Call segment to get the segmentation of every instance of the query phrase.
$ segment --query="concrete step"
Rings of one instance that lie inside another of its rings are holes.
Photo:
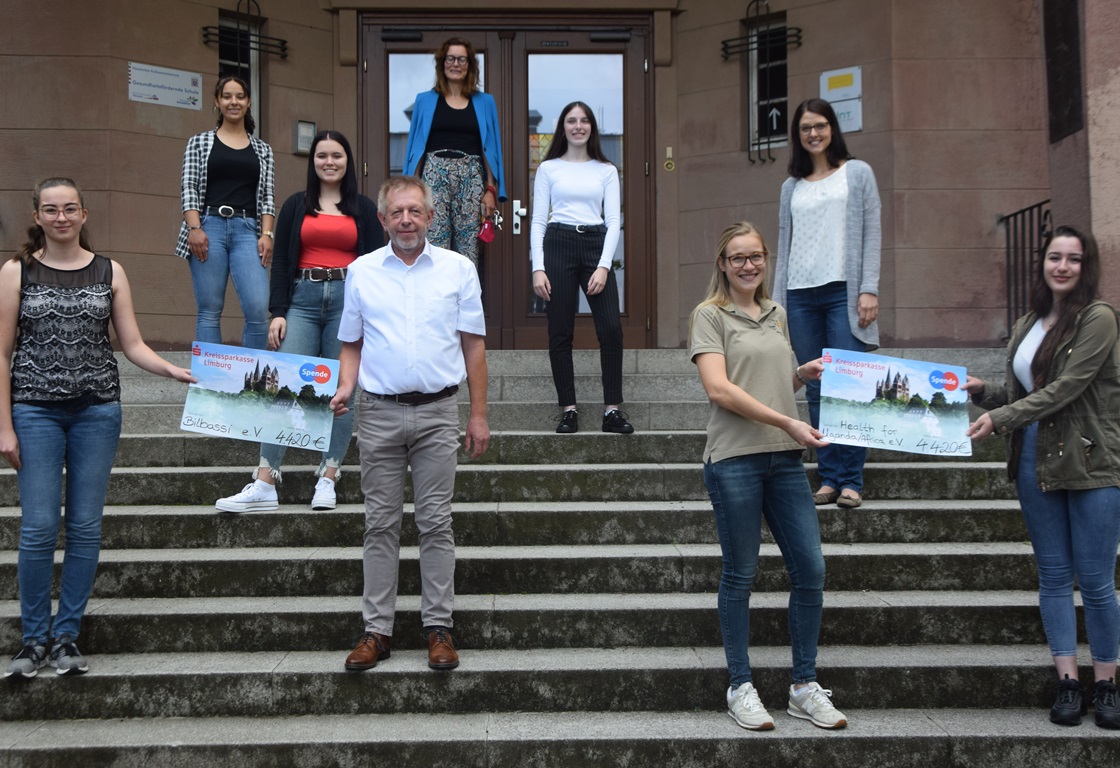
[[[544,713],[696,710],[723,714],[727,681],[723,647],[661,647],[653,653],[634,648],[596,649],[463,650],[460,668],[444,673],[428,670],[426,650],[402,649],[367,673],[347,673],[343,668],[346,651],[301,651],[150,654],[103,654],[89,657],[91,673],[72,679],[47,674],[9,686],[0,701],[0,720],[33,720],[185,717],[437,713],[459,714],[531,711]],[[926,708],[1048,707],[1053,697],[1054,674],[1046,646],[922,645],[882,647],[825,646],[820,649],[818,668],[820,684],[832,690],[837,707],[857,711],[863,706],[891,709],[912,707],[918,691]],[[754,684],[778,714],[789,687],[789,648],[756,646],[751,653]]]
[[[456,542],[461,546],[543,545],[564,542],[574,545],[619,544],[716,543],[716,532],[708,501],[650,502],[518,502],[461,503],[454,506]],[[102,549],[269,547],[294,545],[336,547],[357,545],[364,527],[364,507],[346,503],[331,511],[311,512],[306,505],[281,505],[277,511],[236,515],[219,514],[213,506],[110,506],[104,511]],[[829,505],[818,508],[822,540],[831,543],[1026,541],[1026,534],[1017,500],[976,501],[936,500],[871,501],[852,511]],[[17,507],[0,508],[0,548],[13,550],[18,546],[20,511]],[[401,541],[406,546],[417,545],[412,505],[406,505]],[[773,541],[764,525],[763,541]],[[291,495],[282,487],[281,500]]]
[[[702,430],[643,431],[623,436],[597,431],[558,436],[552,431],[508,431],[492,431],[490,449],[477,463],[492,464],[545,464],[671,462],[699,461],[703,455],[707,434]],[[116,467],[195,466],[256,467],[259,459],[259,443],[208,437],[191,433],[180,432],[165,434],[123,434],[115,463]],[[937,458],[875,449],[868,452],[871,463],[895,462],[1002,461],[1005,455],[1004,441],[990,440],[978,443],[971,458]],[[301,449],[290,449],[285,456],[285,464],[299,466],[319,463],[320,454]],[[358,468],[360,451],[352,440],[342,466]],[[806,461],[815,461],[815,451],[806,450]]]
[[[103,552],[93,594],[98,597],[194,597],[359,595],[362,587],[361,547],[319,547],[107,550]],[[455,585],[458,594],[642,592],[649,593],[716,592],[721,561],[718,544],[652,545],[561,545],[548,546],[456,547]],[[1028,543],[969,542],[937,544],[824,544],[828,590],[1023,590],[1036,585],[1034,558]],[[762,545],[755,590],[762,591],[789,589],[784,567],[776,544]],[[401,547],[400,594],[420,594],[418,547]],[[0,552],[0,599],[16,599],[16,552]],[[55,559],[60,568],[61,552]]]
[[[627,402],[622,406],[638,433],[654,430],[702,430],[706,427],[711,407],[707,401],[676,402],[660,400]],[[559,409],[551,398],[549,401],[495,401],[488,404],[489,425],[492,431],[521,430],[554,433]],[[180,403],[149,404],[123,403],[122,434],[142,434],[171,435],[182,434],[179,428],[184,406]],[[581,406],[582,434],[601,434],[601,410],[596,406]],[[459,404],[460,424],[465,425],[469,411],[468,404],[462,400]]]
[[[234,647],[263,651],[350,650],[360,629],[359,596],[310,596],[194,598],[93,598],[83,624],[81,646],[86,653],[147,653],[218,652]],[[546,594],[459,594],[455,602],[456,636],[465,649],[481,650],[597,647],[659,647],[677,645],[720,645],[715,593],[676,593]],[[829,645],[874,645],[889,636],[895,644],[1016,644],[1044,637],[1039,616],[1036,591],[830,591],[826,594],[821,643]],[[788,645],[786,591],[757,592],[752,596],[751,627],[755,645]],[[403,595],[398,600],[394,650],[422,647],[419,596]],[[0,648],[20,646],[19,601],[0,601]]]
[[[45,768],[57,766],[158,765],[164,768],[211,768],[216,765],[273,768],[278,765],[319,766],[395,765],[440,768],[491,768],[495,766],[626,766],[651,765],[696,768],[731,765],[873,766],[877,768],[1043,766],[1117,765],[1120,761],[1120,738],[1087,722],[1079,728],[1059,729],[1048,724],[1043,708],[978,711],[974,709],[857,709],[838,701],[850,720],[846,729],[828,732],[783,714],[783,699],[767,700],[777,728],[767,732],[744,731],[721,711],[571,712],[560,718],[549,712],[501,712],[470,714],[411,714],[364,715],[359,722],[347,716],[153,718],[0,723],[0,739],[12,767]]]
[[[456,478],[456,502],[665,501],[701,500],[707,498],[700,462],[568,464],[547,465],[515,464],[498,465],[461,461]],[[865,467],[865,496],[869,499],[956,499],[963,501],[1014,498],[1015,492],[1002,462],[916,462],[868,463]],[[242,468],[216,467],[119,468],[113,471],[105,503],[112,505],[151,504],[155,505],[204,504],[238,491],[252,477]],[[284,472],[286,494],[295,498],[310,498],[316,477],[317,466],[289,466]],[[10,470],[0,470],[0,498],[18,499],[16,474]],[[357,503],[362,500],[358,482],[341,482],[338,489],[340,503]],[[815,465],[808,464],[810,483],[816,483]],[[411,486],[405,496],[411,500]]]

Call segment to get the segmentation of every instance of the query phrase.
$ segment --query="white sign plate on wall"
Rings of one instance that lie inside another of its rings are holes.
[[[128,100],[194,110],[202,110],[201,74],[132,62],[129,62]]]
[[[862,76],[861,67],[857,66],[823,72],[820,77],[820,97],[830,102],[836,112],[841,131],[848,133],[862,130]]]

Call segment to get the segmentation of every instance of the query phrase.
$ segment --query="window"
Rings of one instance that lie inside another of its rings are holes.
[[[747,133],[750,149],[759,151],[762,156],[770,147],[783,146],[787,143],[789,118],[788,77],[788,31],[783,13],[743,23],[748,24],[747,91],[747,103],[748,113],[744,122],[748,129]]]
[[[263,101],[260,86],[260,44],[255,42],[260,40],[261,25],[258,20],[251,20],[243,16],[237,17],[222,17],[219,21],[218,56],[218,79],[230,75],[239,77],[249,84],[254,116],[257,123],[257,134],[260,135],[261,118]]]

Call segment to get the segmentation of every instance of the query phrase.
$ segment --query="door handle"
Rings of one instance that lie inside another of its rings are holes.
[[[514,235],[521,235],[521,219],[527,215],[527,210],[522,205],[520,199],[514,199],[513,204],[512,216],[513,216],[512,230]]]

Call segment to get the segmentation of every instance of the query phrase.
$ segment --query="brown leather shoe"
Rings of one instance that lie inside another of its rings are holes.
[[[456,668],[459,664],[457,650],[458,644],[448,628],[442,627],[432,627],[424,630],[423,635],[428,642],[429,656],[428,666],[432,669],[439,670],[450,670]]]
[[[379,661],[390,658],[390,637],[376,633],[366,632],[361,638],[355,650],[346,658],[345,667],[348,671],[362,671],[374,668]]]

